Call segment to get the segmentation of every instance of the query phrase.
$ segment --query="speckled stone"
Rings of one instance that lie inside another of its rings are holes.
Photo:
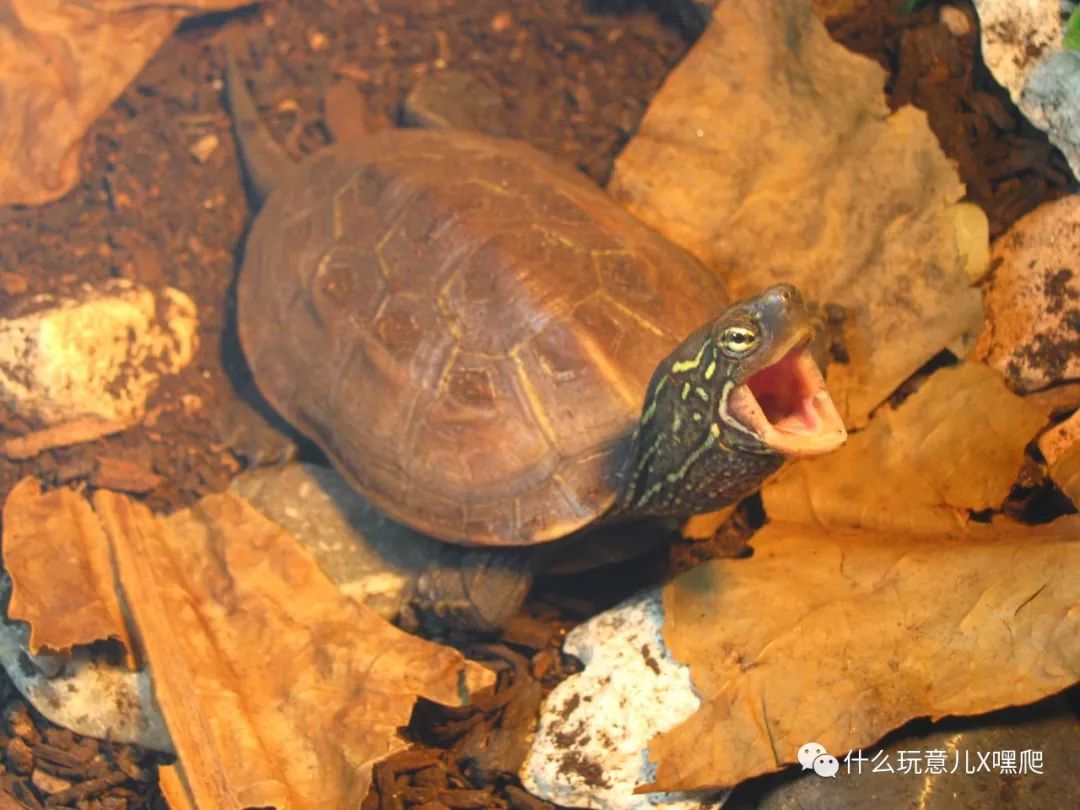
[[[526,789],[538,796],[561,805],[616,810],[656,807],[690,810],[721,807],[724,793],[669,793],[633,794],[634,787],[652,780],[655,770],[647,755],[647,744],[653,735],[670,729],[695,712],[700,705],[687,668],[673,659],[662,641],[663,608],[660,589],[650,589],[581,625],[568,635],[563,650],[585,662],[585,671],[564,681],[547,697],[535,740],[520,774]]]
[[[1013,387],[1024,392],[1034,391],[1056,383],[1080,378],[1080,195],[1072,195],[1042,205],[1022,218],[992,245],[993,275],[985,296],[987,319],[977,349],[979,356],[1004,375]]]
[[[0,395],[17,413],[46,425],[55,425],[91,416],[128,424],[137,423],[145,413],[147,400],[163,376],[177,373],[191,361],[197,344],[198,321],[194,302],[182,291],[167,287],[160,294],[124,279],[115,279],[85,290],[77,297],[63,300],[44,295],[23,303],[17,316],[0,320]]]
[[[1060,45],[1063,27],[1061,20],[1059,0],[973,0],[979,18],[983,59],[996,80],[1008,90],[1014,102],[1019,104],[1023,89],[1031,72],[1042,58]]]

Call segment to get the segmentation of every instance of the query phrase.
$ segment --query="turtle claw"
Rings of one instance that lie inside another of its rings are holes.
[[[548,557],[534,548],[467,548],[448,546],[420,577],[407,608],[426,629],[447,629],[486,633],[494,633],[502,629],[520,610],[538,569]]]

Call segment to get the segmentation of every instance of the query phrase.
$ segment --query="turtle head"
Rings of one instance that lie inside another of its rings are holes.
[[[797,289],[783,283],[731,306],[714,321],[695,331],[659,365],[652,378],[621,481],[620,512],[688,515],[718,508],[751,492],[787,458],[817,456],[839,448],[846,440],[846,431],[810,349],[811,319]]]
[[[812,335],[811,320],[799,292],[788,283],[771,287],[759,296],[736,304],[711,326],[702,342],[717,359],[720,387],[715,416],[725,444],[752,452],[774,453],[787,457],[817,456],[838,449],[846,439],[846,429],[826,387],[825,381],[809,347]]]

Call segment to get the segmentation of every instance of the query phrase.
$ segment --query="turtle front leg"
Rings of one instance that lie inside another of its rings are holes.
[[[441,626],[454,629],[488,633],[500,630],[519,612],[538,572],[546,565],[551,553],[545,545],[517,548],[466,548],[447,545],[420,578],[408,606],[422,622],[432,620]]]

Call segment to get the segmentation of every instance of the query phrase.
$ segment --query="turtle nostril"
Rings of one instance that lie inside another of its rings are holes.
[[[801,302],[801,296],[797,289],[792,284],[782,284],[780,287],[779,297],[782,304],[786,306],[795,304]]]

